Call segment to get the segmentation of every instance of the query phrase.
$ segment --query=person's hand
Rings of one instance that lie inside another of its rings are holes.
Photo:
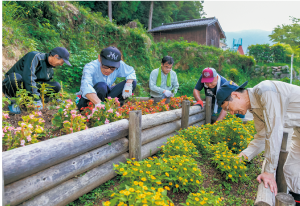
[[[38,101],[34,101],[34,105],[36,106],[38,110],[42,110],[43,109],[43,105],[41,101],[42,100],[36,100]]]
[[[128,97],[132,96],[132,83],[125,83],[125,85],[123,89],[122,95],[124,99],[128,98]]]
[[[246,161],[248,158],[243,152],[242,152],[237,156],[240,157],[240,163],[243,159],[242,158],[243,156]]]
[[[166,97],[171,97],[171,95],[173,95],[171,91],[167,90],[166,91],[165,89],[164,94]]]
[[[276,197],[277,193],[277,186],[274,175],[273,173],[263,172],[265,173],[260,174],[257,178],[257,180],[260,184],[262,180],[264,183],[265,188],[268,188],[268,184],[270,187],[271,192],[273,192]]]
[[[202,110],[203,108],[203,101],[201,100],[198,101],[194,104],[197,105],[201,107]]]

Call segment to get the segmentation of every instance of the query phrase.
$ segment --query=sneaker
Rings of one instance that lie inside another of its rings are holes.
[[[14,103],[8,106],[10,113],[15,114],[20,114],[21,112],[20,107],[16,104]]]

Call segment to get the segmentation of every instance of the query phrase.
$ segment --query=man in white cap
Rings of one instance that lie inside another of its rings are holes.
[[[200,92],[203,88],[205,92],[205,96],[208,96],[212,97],[212,123],[217,122],[215,121],[220,121],[225,118],[225,117],[227,113],[226,111],[222,110],[222,108],[217,106],[216,96],[217,92],[221,85],[228,81],[227,80],[216,72],[217,71],[213,68],[208,67],[204,69],[194,89],[193,93],[194,97],[197,100],[196,105],[203,107],[203,102],[200,97]],[[238,116],[242,118],[245,116]]]
[[[300,206],[300,87],[298,86],[278,81],[272,81],[266,80],[251,88],[245,89],[247,82],[239,86],[231,81],[222,85],[217,94],[217,101],[219,106],[232,114],[246,114],[248,109],[253,115],[255,127],[257,132],[252,140],[246,149],[238,155],[250,160],[263,151],[266,161],[264,173],[260,174],[257,178],[259,182],[263,181],[266,188],[270,185],[270,189],[276,196],[277,192],[277,185],[274,176],[277,168],[283,133],[283,128],[294,128],[291,147],[283,169],[286,182],[291,194],[294,198],[297,206]]]
[[[54,71],[52,67],[61,66],[65,63],[70,66],[69,57],[69,53],[66,48],[62,47],[56,47],[49,52],[51,53],[43,53],[35,51],[28,53],[24,56],[5,74],[5,78],[2,83],[3,92],[7,98],[16,97],[16,91],[20,88],[23,83],[24,88],[32,94],[39,96],[35,99],[35,104],[40,110],[43,108],[40,98],[39,88],[40,88],[42,83],[46,83],[50,85],[50,88],[54,90],[53,92],[56,93],[60,91],[61,87],[60,83],[53,81],[49,81],[53,79]],[[21,113],[20,107],[13,102],[10,106],[9,104],[9,109],[10,113],[19,114]]]

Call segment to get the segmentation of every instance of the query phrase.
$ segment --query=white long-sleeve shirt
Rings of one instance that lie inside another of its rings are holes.
[[[265,171],[269,173],[273,173],[276,171],[283,134],[283,128],[289,128],[300,127],[300,87],[298,86],[278,81],[271,81],[267,80],[260,83],[253,88],[247,89],[249,95],[251,107],[250,113],[253,113],[255,126],[257,133],[254,138],[243,152],[248,158],[250,160],[264,150],[265,150],[265,156],[266,160]]]

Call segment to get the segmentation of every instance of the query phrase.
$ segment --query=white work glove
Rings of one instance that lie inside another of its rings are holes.
[[[167,90],[165,90],[164,94],[163,92],[164,96],[169,97],[171,97],[173,95],[171,91]]]
[[[41,101],[42,100],[36,100],[38,101],[34,101],[34,105],[36,106],[40,106],[36,109],[41,110],[43,109],[43,105]]]
[[[132,83],[125,83],[125,85],[123,89],[122,95],[124,99],[125,99],[132,96]]]

